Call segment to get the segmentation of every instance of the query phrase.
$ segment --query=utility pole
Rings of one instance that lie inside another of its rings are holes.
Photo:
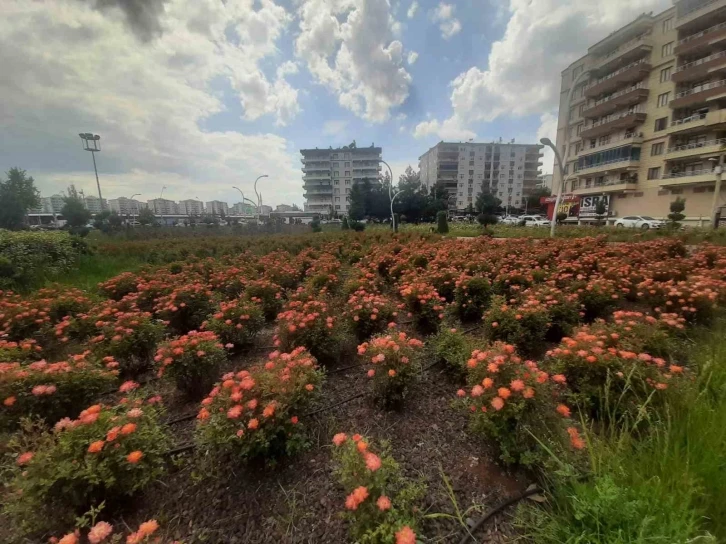
[[[92,153],[93,162],[99,198],[99,204],[102,212],[104,208],[103,203],[103,199],[97,169],[95,158],[95,153],[101,151],[100,142],[100,136],[90,133],[80,133],[79,135],[83,142],[83,149]]]

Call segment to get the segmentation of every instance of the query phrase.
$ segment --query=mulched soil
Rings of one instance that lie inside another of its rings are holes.
[[[300,456],[280,460],[276,466],[244,468],[241,464],[212,458],[197,450],[174,456],[170,473],[140,496],[117,523],[125,523],[132,527],[151,517],[159,520],[165,537],[179,539],[187,543],[349,543],[346,522],[339,516],[346,496],[332,475],[332,436],[338,432],[359,433],[374,439],[390,441],[393,455],[401,466],[406,477],[426,482],[428,488],[424,506],[427,513],[455,514],[456,509],[444,483],[444,475],[450,482],[459,508],[462,512],[473,506],[467,517],[475,519],[507,498],[524,491],[530,483],[524,473],[508,473],[493,461],[493,453],[481,440],[467,432],[467,415],[451,405],[458,385],[448,374],[443,365],[436,365],[423,373],[409,392],[402,410],[388,413],[375,406],[368,397],[358,398],[307,418],[311,447]],[[331,406],[369,389],[364,367],[335,371],[358,363],[357,357],[345,357],[329,371],[321,407]],[[464,530],[459,521],[438,516],[425,521],[422,532],[428,542],[459,542]],[[475,542],[506,543],[513,532],[504,513],[490,521],[479,533]],[[161,381],[152,385],[167,398],[170,420],[196,411],[199,404],[186,402],[178,397],[171,386]],[[179,446],[191,442],[195,420],[174,424],[173,429]],[[240,369],[264,358],[267,352],[257,348],[236,359],[230,366]],[[257,345],[268,345],[264,337]]]

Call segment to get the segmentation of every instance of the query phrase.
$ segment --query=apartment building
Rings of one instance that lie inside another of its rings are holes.
[[[225,202],[213,200],[205,203],[206,214],[209,214],[218,216],[227,215],[229,214],[229,208],[227,203]]]
[[[423,185],[428,188],[438,184],[446,189],[450,204],[462,211],[475,204],[479,193],[487,191],[497,196],[505,207],[523,208],[524,199],[540,184],[543,145],[506,143],[465,143],[441,142],[419,157],[420,178]]]
[[[305,200],[304,211],[317,212],[331,215],[331,211],[340,215],[347,214],[350,204],[350,192],[354,183],[363,179],[380,180],[382,148],[373,146],[359,149],[354,143],[349,146],[333,149],[307,149],[299,150],[302,156],[303,186]]]
[[[634,215],[667,216],[671,202],[680,197],[687,199],[685,213],[689,220],[698,221],[710,217],[715,188],[715,168],[726,147],[726,0],[682,0],[658,15],[644,14],[589,48],[587,54],[562,72],[557,148],[566,156],[565,191],[582,197],[589,196],[588,202],[605,199],[614,218]],[[559,172],[555,168],[555,187],[559,184]],[[566,103],[572,88],[572,100]],[[725,202],[722,191],[719,203]]]
[[[84,202],[87,209],[93,214],[97,214],[103,211],[108,209],[108,204],[105,198],[102,200],[97,197],[91,195],[84,197]]]
[[[148,200],[148,207],[153,211],[155,215],[180,215],[179,208],[178,204],[174,201],[166,199],[160,198]]]
[[[56,194],[49,197],[41,197],[41,205],[37,208],[29,210],[29,213],[38,214],[60,214],[65,204],[65,196],[60,194]]]
[[[180,214],[190,216],[200,216],[204,214],[204,205],[201,201],[194,199],[188,199],[179,201],[178,206],[178,210]]]
[[[108,208],[110,211],[115,212],[122,216],[134,216],[139,214],[140,210],[145,208],[148,205],[134,199],[129,199],[125,197],[118,197],[120,198],[108,200]]]

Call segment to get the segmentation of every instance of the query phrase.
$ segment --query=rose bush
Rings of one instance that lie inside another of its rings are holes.
[[[262,308],[258,303],[241,298],[226,302],[221,302],[218,311],[213,314],[211,318],[204,322],[202,327],[215,333],[223,344],[231,344],[236,347],[250,345],[264,325],[265,321]]]

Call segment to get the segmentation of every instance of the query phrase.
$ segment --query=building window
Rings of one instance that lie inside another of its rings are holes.
[[[346,168],[350,167],[350,162],[345,162],[345,166]]]
[[[474,172],[473,170],[469,170],[469,175],[472,176],[473,176]]]
[[[340,175],[339,171],[334,171],[334,175],[335,177],[339,177]]]
[[[576,133],[578,136],[580,135],[584,125],[584,123],[581,123],[577,125]]]
[[[338,154],[333,154],[333,157],[332,158],[336,160],[338,159]]]
[[[341,210],[340,206],[341,205],[335,205],[335,209],[339,210],[340,208]]]
[[[665,33],[673,29],[673,17],[672,17],[663,21],[662,25],[663,33]]]
[[[340,202],[340,197],[335,197],[335,202]]]
[[[655,131],[661,131],[667,129],[668,119],[669,118],[665,117],[663,118],[657,119],[655,122]]]
[[[668,67],[663,69],[660,71],[660,81],[661,83],[669,81],[671,80],[672,67]]]
[[[651,146],[651,156],[654,156],[663,154],[664,148],[664,144],[665,143],[661,142],[660,143],[656,143]]]
[[[345,171],[345,175],[346,177],[350,176],[350,171]]]
[[[658,96],[657,103],[658,107],[662,107],[667,105],[669,101],[670,93],[671,92],[667,92],[659,95]]]
[[[672,55],[673,51],[673,42],[670,42],[662,46],[662,57],[666,57]]]
[[[654,167],[648,169],[647,179],[649,180],[658,179],[660,178],[660,167]]]

